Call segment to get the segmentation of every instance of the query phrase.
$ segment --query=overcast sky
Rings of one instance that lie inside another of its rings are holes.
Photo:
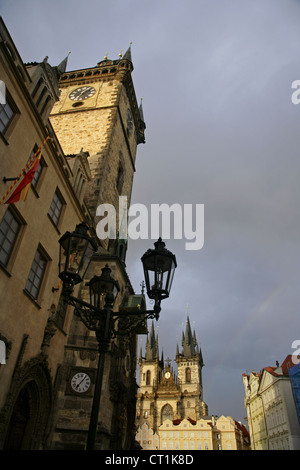
[[[94,66],[107,54],[113,60],[132,43],[133,77],[138,103],[142,98],[146,127],[146,144],[138,146],[137,160],[132,203],[144,203],[150,210],[153,203],[205,204],[205,240],[202,250],[190,251],[185,249],[185,240],[165,240],[167,247],[176,254],[178,264],[170,298],[163,302],[160,320],[155,324],[163,357],[174,359],[188,313],[202,350],[205,366],[203,371],[204,395],[210,414],[230,416],[241,421],[245,415],[242,374],[281,362],[294,351],[292,342],[300,339],[300,268],[300,224],[299,211],[300,189],[300,106],[292,103],[292,81],[300,79],[300,0],[289,0],[84,0],[0,0],[0,12],[24,62],[41,61],[48,55],[50,65],[56,65],[70,52],[68,70]],[[155,240],[129,241],[127,268],[135,290],[139,292],[143,276],[140,257]]]

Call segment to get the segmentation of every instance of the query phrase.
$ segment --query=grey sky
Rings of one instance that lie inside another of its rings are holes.
[[[291,83],[300,77],[300,2],[296,0],[154,0],[150,2],[143,0],[52,0],[51,5],[43,0],[1,0],[0,11],[24,62],[43,59],[47,54],[51,65],[56,65],[71,51],[67,70],[94,66],[106,53],[113,59],[132,42],[133,76],[138,102],[142,97],[146,126],[146,145],[139,145],[132,201],[149,206],[153,203],[205,204],[205,242],[202,251],[185,251],[184,240],[165,240],[168,248],[176,254],[178,265],[170,298],[163,303],[161,317],[156,325],[161,349],[166,357],[174,358],[188,312],[202,349],[204,360],[204,398],[211,414],[230,415],[240,421],[244,417],[242,373],[272,365],[294,352],[291,347],[293,341],[300,339],[299,322],[299,238],[299,177],[300,173],[299,142],[300,107],[291,103]],[[139,258],[155,240],[129,241],[127,267],[134,287],[138,292],[143,276]]]

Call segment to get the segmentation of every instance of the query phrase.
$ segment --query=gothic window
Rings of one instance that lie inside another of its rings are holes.
[[[44,87],[36,103],[37,108],[40,104],[47,91],[47,89],[48,88]]]
[[[84,195],[86,183],[84,178],[83,177],[81,183],[78,194],[78,197],[81,201],[82,196]]]
[[[191,382],[191,370],[190,368],[186,368],[185,374],[186,376],[186,382],[189,383]]]
[[[150,385],[151,378],[151,374],[150,370],[147,370],[146,375],[146,385]]]
[[[166,420],[168,419],[172,421],[173,419],[173,410],[171,406],[172,405],[167,404],[162,408],[161,419],[162,423]]]
[[[122,190],[124,181],[124,172],[123,167],[121,161],[119,164],[117,179],[116,184],[119,195],[121,195]]]
[[[81,168],[78,168],[74,184],[74,190],[76,193],[81,179],[82,177]]]
[[[41,110],[40,114],[43,115],[45,110],[49,103],[51,99],[50,96],[47,96],[46,100],[45,101]]]
[[[42,78],[40,78],[36,85],[35,86],[35,87],[32,93],[32,98],[34,98],[37,93],[38,90],[43,82]]]

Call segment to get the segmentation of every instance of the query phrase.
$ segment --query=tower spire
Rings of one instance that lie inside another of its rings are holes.
[[[199,352],[197,340],[195,330],[193,334],[192,331],[190,323],[189,315],[187,313],[187,318],[186,322],[185,333],[182,333],[182,349],[183,347],[182,353],[184,357],[192,357],[198,354]]]
[[[69,51],[67,55],[60,63],[57,67],[57,70],[59,74],[60,75],[66,72],[66,70],[69,54],[70,56],[71,51]]]
[[[155,339],[154,322],[152,322],[151,327],[150,334],[147,338],[146,344],[145,359],[148,360],[152,361],[159,358],[158,355],[159,355],[158,346],[158,337],[156,338]]]
[[[130,44],[128,48],[123,57],[123,59],[126,59],[130,61],[131,63],[132,61],[131,46],[132,42],[130,42]]]
[[[139,108],[139,113],[141,121],[144,123],[145,122],[144,118],[143,109],[142,103],[143,99],[142,97],[141,100]]]

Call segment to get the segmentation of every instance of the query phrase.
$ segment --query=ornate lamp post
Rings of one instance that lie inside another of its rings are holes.
[[[98,364],[91,415],[86,449],[94,449],[97,427],[106,351],[107,352],[112,338],[117,336],[131,333],[148,319],[153,318],[158,320],[161,309],[161,301],[169,296],[175,269],[177,265],[175,256],[165,248],[164,242],[160,239],[154,244],[156,249],[149,249],[141,258],[144,270],[147,293],[150,299],[154,300],[154,310],[139,310],[133,313],[126,311],[113,312],[113,305],[119,290],[119,282],[111,277],[111,269],[106,265],[102,270],[101,276],[95,276],[86,284],[89,288],[90,304],[72,295],[74,286],[82,281],[93,253],[97,251],[97,243],[87,235],[88,227],[83,223],[77,226],[74,232],[67,232],[60,238],[59,276],[63,283],[63,294],[65,303],[74,306],[74,312],[89,330],[94,331],[97,339],[100,354]]]

